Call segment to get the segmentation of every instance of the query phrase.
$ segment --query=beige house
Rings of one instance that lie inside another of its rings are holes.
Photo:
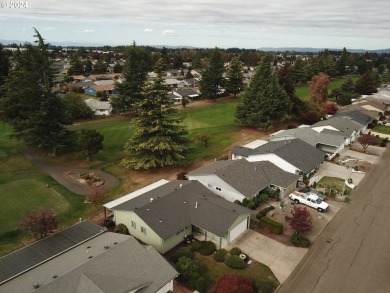
[[[249,227],[251,210],[227,201],[217,196],[197,181],[186,180],[169,182],[165,180],[161,180],[149,186],[108,203],[103,206],[113,212],[115,224],[125,224],[132,235],[143,242],[152,246],[161,253],[165,253],[183,241],[188,235],[196,234],[203,239],[215,242],[219,248],[224,247],[237,237]]]

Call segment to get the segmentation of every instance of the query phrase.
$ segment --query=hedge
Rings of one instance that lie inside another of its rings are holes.
[[[233,269],[244,269],[246,266],[245,262],[237,255],[231,255],[225,262],[225,264],[229,267]]]
[[[257,219],[260,220],[261,220],[262,217],[265,217],[268,212],[276,208],[272,206],[269,206],[265,208],[261,210],[260,210],[256,216]]]
[[[261,218],[260,223],[260,228],[269,227],[274,234],[278,234],[279,235],[283,233],[283,225],[280,223],[275,221],[268,217],[265,216]]]
[[[225,256],[226,258],[227,253],[226,249],[220,249],[216,251],[213,255],[214,260],[218,262],[224,262],[225,260]]]

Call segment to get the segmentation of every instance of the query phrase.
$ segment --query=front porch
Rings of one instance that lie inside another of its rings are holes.
[[[193,226],[193,232],[192,234],[194,238],[200,241],[210,241],[214,243],[216,245],[217,249],[225,248],[227,246],[228,242],[227,237],[225,236],[220,237],[208,231],[196,226]]]

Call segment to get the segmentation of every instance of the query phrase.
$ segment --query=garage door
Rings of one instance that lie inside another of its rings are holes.
[[[234,240],[236,238],[243,232],[247,229],[247,220],[248,220],[247,218],[244,220],[234,228],[230,231],[230,242]]]

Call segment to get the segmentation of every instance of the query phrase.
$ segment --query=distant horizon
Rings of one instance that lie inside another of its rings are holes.
[[[67,42],[105,44],[112,46],[116,44],[131,45],[133,41],[142,46],[156,46],[161,43],[167,46],[177,46],[201,48],[245,48],[249,49],[266,48],[341,48],[364,50],[380,50],[390,48],[390,20],[386,12],[390,10],[390,0],[374,0],[370,2],[359,0],[330,0],[313,4],[310,0],[277,1],[273,0],[248,0],[244,2],[229,0],[216,0],[212,2],[205,0],[188,0],[182,3],[171,0],[165,0],[163,5],[155,0],[134,0],[126,2],[115,0],[109,2],[101,0],[85,1],[70,0],[54,3],[48,0],[32,0],[25,3],[25,7],[15,8],[4,7],[8,2],[3,2],[0,11],[0,35],[3,40],[24,40],[33,43],[34,26],[49,43]]]

